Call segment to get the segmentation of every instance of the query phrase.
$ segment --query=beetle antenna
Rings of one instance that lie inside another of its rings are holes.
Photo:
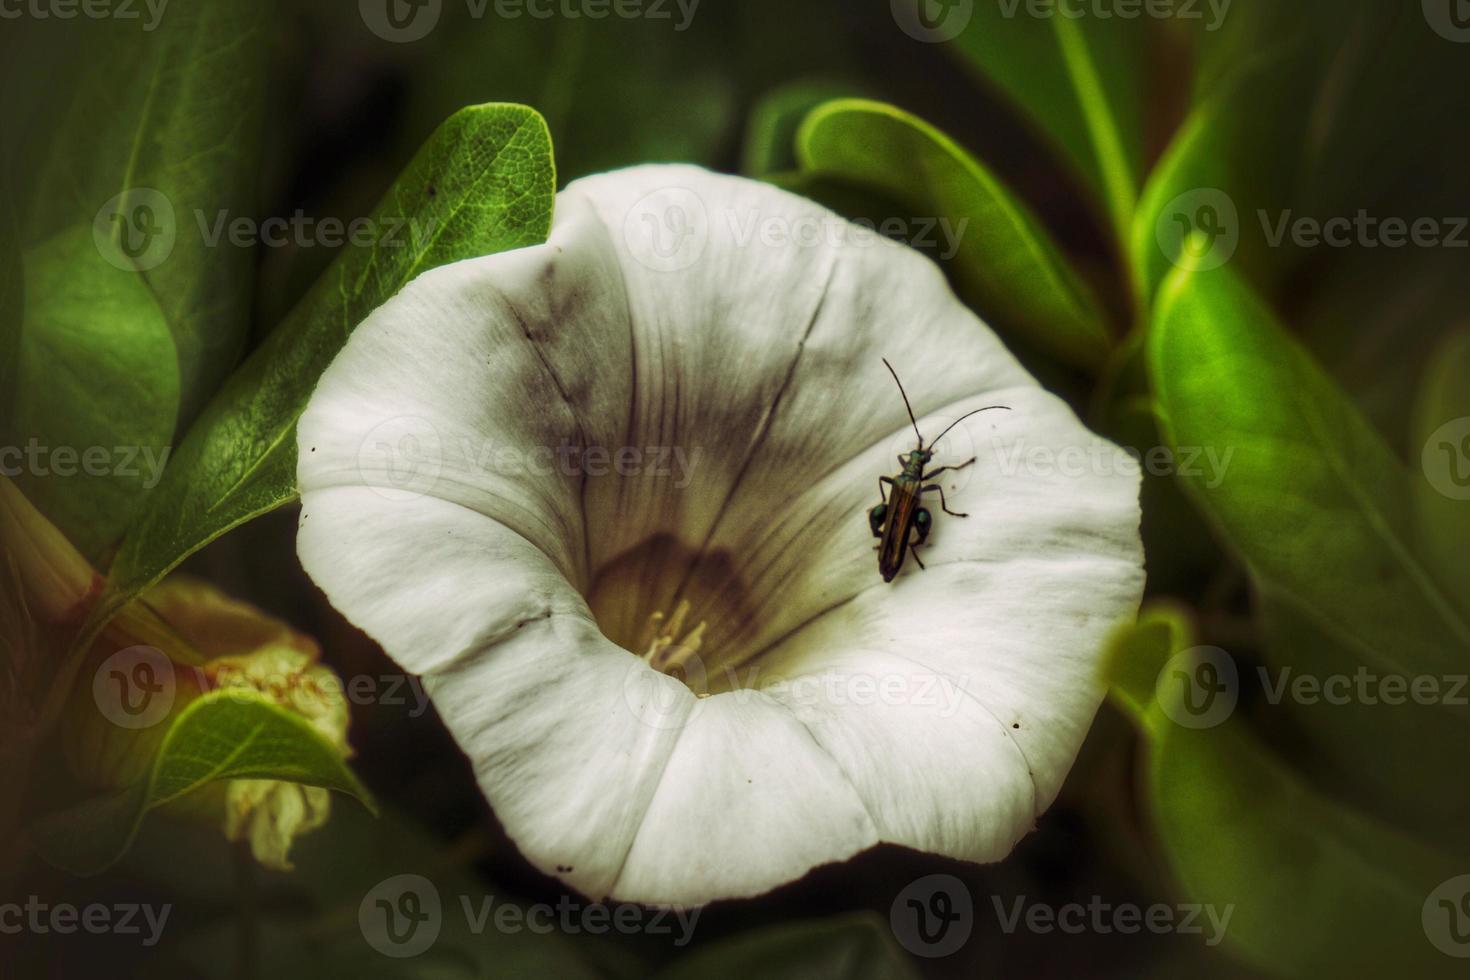
[[[905,390],[896,372],[890,363],[884,357],[883,362],[893,376],[898,386],[902,396],[912,424],[918,440],[919,449],[924,449],[924,440],[920,432]]]
[[[1012,409],[1007,406],[990,406],[985,408],[979,409],[966,414],[946,428],[940,436],[934,440],[934,445],[937,445],[939,441],[961,422],[973,416],[992,410],[1000,410],[1011,411]]]

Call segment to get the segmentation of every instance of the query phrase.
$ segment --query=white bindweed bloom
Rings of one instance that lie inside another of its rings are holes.
[[[458,263],[423,274],[357,328],[321,381],[299,424],[300,560],[333,603],[409,671],[419,674],[508,834],[533,863],[589,896],[677,906],[758,894],[885,841],[981,863],[1003,859],[1057,795],[1104,693],[1098,664],[1109,628],[1136,612],[1143,584],[1136,467],[1015,467],[1008,446],[1108,457],[1062,401],[1042,389],[919,253],[862,233],[811,202],[754,181],[659,165],[586,178],[563,191],[546,245]],[[890,585],[880,577],[866,513],[915,436],[882,357],[895,362],[928,439],[965,412],[999,402],[1012,408],[966,420],[939,446],[933,467],[980,457],[973,467],[941,477],[953,518],[937,507],[931,540]]]

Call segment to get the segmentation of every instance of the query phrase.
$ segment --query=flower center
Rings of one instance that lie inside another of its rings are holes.
[[[758,611],[727,555],[714,552],[705,554],[667,534],[658,534],[625,551],[599,568],[586,597],[602,634],[657,670],[678,678],[698,693],[741,686],[725,667],[737,663],[744,652],[738,643],[714,642],[713,637],[729,638],[741,632],[740,625],[753,622]]]

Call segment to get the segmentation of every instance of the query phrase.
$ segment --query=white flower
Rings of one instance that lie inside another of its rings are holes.
[[[866,234],[816,205],[763,184],[690,168],[653,166],[578,180],[561,194],[547,244],[428,271],[360,325],[322,379],[299,425],[300,559],[331,602],[425,684],[506,830],[529,860],[587,895],[678,906],[757,894],[884,841],[982,863],[1005,857],[1057,794],[1104,692],[1097,665],[1107,630],[1136,611],[1143,584],[1136,466],[1084,429],[1063,402],[1040,388],[920,254]],[[1012,408],[966,420],[939,446],[934,468],[978,455],[976,465],[941,478],[954,518],[933,504],[934,536],[891,585],[880,578],[866,513],[916,437],[882,358],[898,367],[928,438],[967,411],[999,402]]]

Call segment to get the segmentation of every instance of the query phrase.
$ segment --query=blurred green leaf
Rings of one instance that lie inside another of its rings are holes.
[[[374,213],[373,228],[399,228],[370,248],[352,247],[345,251],[305,298],[221,391],[180,447],[163,480],[126,539],[112,572],[113,607],[155,582],[188,555],[234,527],[295,499],[295,424],[317,380],[354,328],[370,313],[420,273],[443,264],[539,243],[549,234],[555,182],[549,134],[539,114],[522,106],[487,105],[464,109],[448,120],[404,173]]]
[[[97,562],[118,539],[162,472],[175,424],[180,385],[173,339],[153,295],[136,273],[110,265],[95,246],[91,226],[82,224],[30,249],[23,257],[25,306],[16,361],[13,414],[0,423],[2,443],[25,453],[26,459],[5,459],[6,469],[19,469],[15,484],[88,557]]]
[[[751,977],[821,980],[906,980],[918,976],[895,944],[889,926],[870,911],[826,920],[785,924],[741,935],[703,948],[656,975],[658,980],[746,980]]]
[[[797,170],[796,140],[800,126],[809,113],[823,103],[862,94],[864,85],[825,79],[795,81],[766,94],[751,111],[747,125],[742,158],[742,173],[755,178]]]
[[[1461,330],[1449,336],[1430,360],[1430,369],[1418,399],[1415,444],[1422,446],[1423,478],[1414,479],[1418,537],[1423,553],[1451,597],[1459,600],[1461,613],[1470,617],[1470,513],[1470,330]]]
[[[1470,627],[1418,552],[1410,474],[1346,397],[1281,327],[1259,298],[1227,268],[1209,272],[1176,271],[1163,287],[1150,342],[1150,365],[1168,444],[1234,453],[1222,480],[1180,472],[1187,490],[1250,570],[1266,615],[1268,688],[1277,689],[1281,711],[1303,730],[1340,776],[1363,790],[1365,799],[1406,819],[1433,817],[1451,826],[1470,810],[1470,784],[1444,776],[1456,770],[1470,726],[1470,709],[1443,695],[1433,705],[1360,695],[1309,698],[1292,696],[1290,684],[1303,675],[1323,683],[1364,673],[1378,683],[1390,678],[1406,692],[1419,677],[1436,678],[1446,696],[1454,677],[1466,674]]]
[[[433,44],[432,66],[418,76],[409,113],[411,120],[441,120],[464,105],[491,101],[534,105],[556,137],[556,168],[563,182],[582,176],[645,162],[690,162],[713,166],[736,120],[736,96],[727,73],[721,70],[720,55],[726,40],[706,32],[698,16],[682,31],[678,11],[671,3],[672,20],[610,17],[606,19],[518,17],[450,20],[451,12],[426,44]]]
[[[172,244],[166,258],[154,266],[151,258],[136,275],[151,293],[173,336],[176,364],[157,363],[163,378],[178,377],[181,423],[187,424],[238,358],[248,328],[255,263],[253,249],[233,246],[227,236],[210,241],[218,219],[255,218],[274,4],[267,0],[213,0],[172,6],[151,25],[128,21],[65,24],[82,39],[72,46],[68,63],[79,68],[69,101],[52,123],[29,199],[28,245],[62,231],[122,217],[106,225],[115,236],[135,232],[134,223],[153,227]]]
[[[1463,51],[1432,31],[1419,4],[1385,4],[1375,0],[1301,0],[1293,3],[1234,4],[1220,31],[1198,33],[1199,51],[1192,111],[1150,179],[1133,228],[1131,254],[1140,295],[1148,296],[1169,270],[1155,242],[1159,222],[1173,222],[1181,195],[1217,190],[1229,200],[1231,213],[1220,218],[1238,238],[1238,261],[1249,281],[1269,292],[1286,283],[1311,258],[1328,267],[1362,248],[1383,255],[1377,231],[1349,233],[1351,246],[1314,245],[1293,233],[1297,222],[1358,218],[1415,220],[1457,214],[1464,196],[1463,168],[1454,164],[1470,141],[1456,121],[1470,111],[1470,89],[1463,85]],[[1186,198],[1182,208],[1191,219],[1203,202]]]
[[[228,779],[280,780],[338,790],[373,808],[372,798],[347,766],[341,752],[305,718],[280,707],[264,696],[238,687],[204,694],[172,717],[145,779],[129,789],[47,817],[31,828],[31,836],[41,854],[50,862],[73,874],[90,875],[105,871],[127,851],[146,813],[209,784]]]
[[[953,45],[967,65],[996,86],[1026,112],[1029,120],[1057,145],[1074,168],[1100,196],[1120,237],[1125,234],[1133,215],[1144,167],[1144,119],[1147,91],[1145,73],[1152,34],[1149,21],[1091,17],[1079,21],[1057,10],[1047,17],[1032,16],[1025,0],[989,0],[974,4],[974,18]]]
[[[955,251],[951,258],[960,291],[1001,330],[1013,332],[1048,353],[1076,366],[1097,367],[1109,347],[1109,330],[1094,294],[1072,269],[1041,224],[1017,198],[975,159],[937,129],[893,106],[864,100],[840,100],[818,107],[802,125],[798,138],[798,155],[804,170],[821,178],[833,178],[871,187],[908,204],[917,216],[947,220]]]
[[[1157,698],[1156,677],[1196,642],[1186,613],[1171,606],[1146,607],[1137,626],[1118,631],[1108,654],[1113,698],[1139,725],[1147,740],[1147,761],[1141,787],[1161,849],[1189,901],[1211,907],[1224,928],[1225,946],[1268,974],[1290,978],[1403,975],[1427,978],[1458,975],[1456,962],[1435,949],[1425,935],[1424,906],[1437,885],[1456,874],[1454,860],[1320,794],[1276,757],[1237,714],[1214,727],[1196,729],[1175,724]]]

